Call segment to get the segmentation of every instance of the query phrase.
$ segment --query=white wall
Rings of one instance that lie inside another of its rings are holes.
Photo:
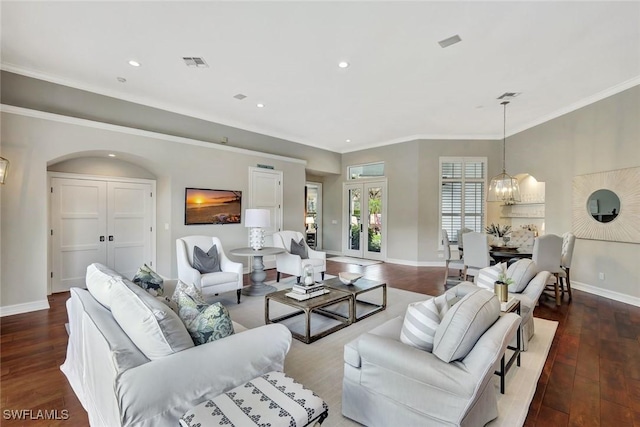
[[[133,134],[15,114],[2,111],[2,156],[11,160],[11,169],[5,185],[1,187],[0,226],[1,239],[0,278],[0,307],[4,308],[46,300],[47,287],[48,207],[47,166],[62,160],[110,152],[114,153],[122,160],[138,166],[155,176],[157,181],[157,271],[169,277],[176,277],[175,242],[176,237],[192,234],[214,235],[220,237],[226,248],[247,246],[247,229],[242,225],[184,225],[184,187],[243,190],[243,209],[248,201],[248,168],[259,163],[272,165],[284,173],[283,227],[303,231],[305,162],[281,157],[269,158],[256,154],[226,150],[216,145],[187,145],[144,134]],[[245,258],[237,260],[247,262]]]

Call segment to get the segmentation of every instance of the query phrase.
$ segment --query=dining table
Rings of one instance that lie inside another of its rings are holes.
[[[501,262],[507,261],[509,263],[514,262],[518,259],[527,258],[532,258],[532,249],[524,249],[512,247],[504,246],[491,246],[490,251],[490,256],[493,257],[496,263]]]

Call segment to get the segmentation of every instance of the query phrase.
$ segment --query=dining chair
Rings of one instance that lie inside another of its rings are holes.
[[[468,280],[468,276],[472,276],[475,277],[480,269],[490,266],[491,260],[489,253],[489,242],[487,234],[476,232],[469,232],[462,235],[462,239],[464,243],[464,253],[463,260],[464,264],[463,275],[464,280]]]
[[[448,233],[446,229],[442,229],[442,240],[445,262],[445,270],[444,285],[446,286],[448,282],[449,274],[449,269],[455,269],[460,271],[464,271],[464,263],[462,259],[452,259],[450,244]]]
[[[456,233],[457,235],[457,243],[460,256],[461,260],[463,258],[463,254],[464,246],[462,237],[464,234],[474,231],[470,229],[465,227],[461,229],[458,229]]]
[[[557,279],[561,281],[561,291],[562,297],[564,297],[565,287],[565,282],[570,302],[572,300],[572,296],[570,280],[570,270],[575,243],[576,236],[571,232],[567,232],[562,235],[563,242],[562,246],[561,265],[561,271],[557,275]]]
[[[557,276],[562,270],[561,266],[562,258],[562,251],[563,239],[559,236],[552,234],[547,234],[542,236],[537,237],[534,242],[532,258],[538,268],[539,271],[548,271],[553,275],[549,277],[553,284],[548,283],[546,288],[554,291],[556,303],[557,306],[561,305],[560,283]]]

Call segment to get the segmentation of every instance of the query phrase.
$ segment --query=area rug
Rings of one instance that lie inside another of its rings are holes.
[[[382,263],[381,261],[365,259],[346,257],[329,257],[326,261],[332,261],[336,262],[353,264],[363,266],[368,266]]]
[[[361,425],[342,416],[341,405],[343,369],[343,348],[346,343],[390,319],[404,314],[408,303],[424,300],[426,295],[396,289],[388,288],[388,305],[386,310],[340,330],[308,345],[294,339],[285,362],[285,373],[320,395],[329,405],[329,417],[324,424],[334,427]],[[551,321],[535,318],[535,335],[529,344],[529,351],[522,353],[520,367],[513,366],[506,378],[506,391],[504,395],[499,394],[499,378],[494,375],[494,384],[498,397],[499,417],[488,425],[492,427],[515,427],[523,425],[558,324]],[[243,296],[241,305],[235,303],[235,293],[227,293],[214,300],[222,302],[229,310],[233,320],[249,328],[253,328],[264,324],[264,297]],[[278,284],[269,282],[278,288],[283,289],[292,285],[296,278],[288,277]]]

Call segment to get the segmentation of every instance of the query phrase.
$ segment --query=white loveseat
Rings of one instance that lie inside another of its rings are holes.
[[[291,344],[291,333],[282,325],[268,325],[248,330],[234,322],[235,335],[195,347],[186,329],[175,313],[159,300],[113,271],[99,264],[93,264],[87,268],[87,289],[71,288],[71,297],[67,302],[69,321],[69,337],[66,360],[61,368],[88,414],[91,426],[177,426],[179,417],[198,404],[270,371],[281,371]],[[140,312],[145,310],[148,314],[141,317]]]

